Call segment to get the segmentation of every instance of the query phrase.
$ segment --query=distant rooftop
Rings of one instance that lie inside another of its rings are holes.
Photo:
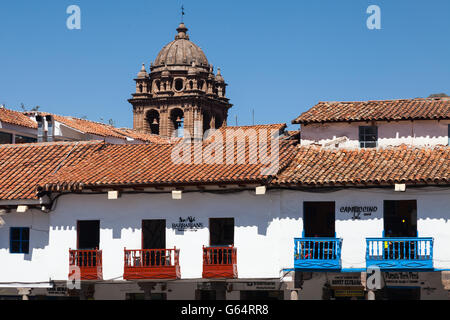
[[[310,109],[292,121],[293,124],[305,124],[315,123],[338,122],[372,121],[376,120],[381,121],[416,120],[435,120],[450,119],[450,97],[434,97],[432,98],[400,99],[392,100],[384,100],[336,102],[320,102]]]

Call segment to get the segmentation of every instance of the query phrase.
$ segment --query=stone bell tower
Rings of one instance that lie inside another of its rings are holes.
[[[150,75],[143,64],[136,78],[136,93],[132,94],[132,99],[128,100],[133,106],[133,117],[134,129],[146,133],[156,134],[164,137],[183,136],[189,133],[190,137],[201,137],[206,130],[219,128],[226,125],[228,110],[232,106],[226,96],[226,84],[218,68],[216,75],[204,53],[198,46],[189,40],[188,30],[182,22],[177,29],[177,34],[174,40],[162,48],[154,62],[150,66]],[[197,124],[195,130],[193,124]]]

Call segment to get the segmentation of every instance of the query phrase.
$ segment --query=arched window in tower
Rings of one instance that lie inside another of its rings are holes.
[[[156,85],[157,91],[161,91],[161,85],[160,81],[156,81]]]
[[[171,120],[175,134],[176,137],[184,137],[184,113],[181,109],[177,108],[171,111]]]
[[[139,93],[142,93],[143,91],[143,85],[141,84],[139,84]]]
[[[197,83],[197,89],[199,90],[203,90],[203,86],[204,84],[203,80],[199,80]]]
[[[175,80],[175,90],[177,91],[181,91],[183,88],[183,79],[178,78],[178,79]]]
[[[154,109],[149,111],[148,110],[146,118],[148,125],[151,134],[159,135],[160,119],[160,118],[158,111],[154,110]]]
[[[193,90],[194,87],[193,82],[194,81],[190,81],[189,84],[191,90]]]

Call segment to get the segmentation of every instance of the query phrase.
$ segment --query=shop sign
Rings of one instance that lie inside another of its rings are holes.
[[[63,285],[59,285],[59,286],[56,285],[52,288],[48,288],[47,290],[47,294],[51,296],[66,296],[68,293],[67,287]]]
[[[333,277],[330,282],[331,286],[346,286],[344,287],[351,286],[356,286],[360,287],[362,286],[361,279],[361,275],[360,273],[356,275],[341,275]]]
[[[342,289],[334,290],[334,296],[337,297],[362,297],[365,295],[364,290],[360,289],[354,289],[348,288],[350,289]]]
[[[409,286],[412,285],[420,285],[419,274],[418,272],[385,272],[384,274],[384,278],[386,286],[390,286],[405,285]]]
[[[175,223],[172,223],[172,228],[176,230],[181,232],[188,231],[194,231],[194,232],[200,229],[204,228],[204,226],[202,222],[197,222],[195,217],[190,216],[186,218],[180,217],[179,216],[179,221]]]
[[[363,217],[372,215],[372,213],[376,213],[378,211],[378,207],[376,206],[343,206],[339,208],[340,213],[349,214],[351,214],[352,220],[359,220]]]
[[[275,282],[248,282],[247,284],[246,282],[247,290],[277,290]]]

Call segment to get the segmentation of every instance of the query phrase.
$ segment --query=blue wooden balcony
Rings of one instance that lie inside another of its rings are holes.
[[[317,271],[341,270],[341,257],[342,239],[336,238],[297,238],[293,240],[295,245],[294,252],[294,268],[298,270]]]
[[[367,238],[366,261],[366,267],[377,266],[381,269],[390,270],[418,270],[433,269],[433,238],[418,238],[414,237],[408,238],[396,238],[391,237],[387,238]]]

